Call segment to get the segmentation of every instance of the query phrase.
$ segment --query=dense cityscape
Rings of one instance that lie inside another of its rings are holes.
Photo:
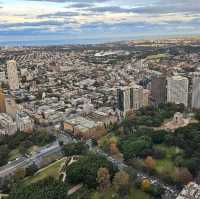
[[[156,198],[171,199],[200,199],[200,111],[200,43],[198,38],[189,38],[150,40],[139,40],[92,45],[77,45],[29,47],[0,47],[0,79],[1,85],[0,96],[0,193],[2,198],[15,199],[43,199],[47,198],[60,199],[70,198],[91,199],[127,198],[134,199],[152,199]]]

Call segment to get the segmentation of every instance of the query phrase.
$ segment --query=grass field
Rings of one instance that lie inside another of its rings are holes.
[[[170,56],[170,55],[166,53],[167,54],[163,54],[151,55],[145,58],[149,60],[156,59],[166,58]]]
[[[27,185],[35,183],[48,177],[55,177],[53,178],[58,179],[59,177],[59,172],[61,165],[65,162],[65,158],[62,159],[57,161],[42,169],[37,172],[34,176],[25,178],[24,183],[25,184]]]

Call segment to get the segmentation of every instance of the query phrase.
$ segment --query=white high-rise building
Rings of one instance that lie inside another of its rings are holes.
[[[12,60],[10,61],[8,61],[7,64],[7,69],[8,81],[10,89],[15,91],[15,90],[19,89],[19,83],[18,74],[17,70],[16,61]]]
[[[200,109],[200,73],[192,73],[192,96],[191,107],[195,109]]]
[[[144,90],[143,87],[135,84],[134,84],[132,85],[131,86],[131,109],[136,110],[141,109],[139,108],[143,107],[143,94]]]
[[[167,78],[167,102],[169,102],[177,104],[184,104],[187,108],[188,104],[188,92],[189,82],[188,78],[180,76],[172,76]]]

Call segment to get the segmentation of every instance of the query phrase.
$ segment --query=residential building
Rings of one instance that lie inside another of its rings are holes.
[[[121,87],[121,88],[117,90],[117,94],[118,108],[121,112],[125,113],[130,110],[131,106],[131,91],[130,87]]]
[[[0,113],[5,113],[6,111],[5,101],[5,97],[4,92],[2,88],[0,88]]]
[[[16,63],[16,61],[12,60],[10,61],[8,61],[7,64],[7,74],[8,78],[9,88],[14,91],[18,89],[19,89],[19,84],[18,73]]]
[[[69,132],[74,134],[75,135],[83,135],[81,136],[87,135],[91,135],[95,132],[97,127],[102,126],[103,126],[103,123],[98,123],[94,121],[81,116],[76,116],[72,117],[66,118],[64,120],[64,130],[68,131]]]
[[[200,109],[200,73],[193,73],[192,76],[192,87],[191,85],[192,91],[191,90],[192,94],[191,107],[195,109]]]
[[[15,123],[13,120],[8,114],[4,113],[0,113],[0,134],[3,135],[12,135],[16,133],[17,129],[16,121]]]
[[[148,100],[149,98],[149,91],[145,89],[142,88],[144,87],[134,84],[130,84],[129,86],[120,88],[117,92],[118,104],[118,109],[125,114],[129,111],[132,110],[134,110],[135,111],[140,109],[141,107],[148,106],[149,102]]]
[[[1,71],[0,74],[0,83],[3,83],[1,82],[5,83],[6,81],[6,75],[4,71]]]
[[[143,87],[135,84],[132,84],[131,87],[131,100],[130,98],[131,104],[131,110],[139,110],[142,106],[143,108],[143,101],[144,103],[143,98],[144,91]]]
[[[200,185],[197,184],[193,182],[189,183],[187,186],[186,185],[176,199],[199,199],[200,197]]]
[[[188,92],[189,82],[188,78],[180,76],[172,76],[167,78],[167,102],[178,104],[184,104],[186,108],[187,106],[188,108]]]
[[[167,99],[167,80],[165,76],[159,75],[160,76],[155,76],[152,78],[151,85],[151,95],[153,104],[157,106],[157,105],[166,103]]]
[[[24,132],[31,133],[33,131],[33,127],[34,123],[32,119],[26,114],[21,112],[17,112],[16,116],[16,120],[17,128],[19,131]]]
[[[17,111],[17,105],[14,98],[10,95],[6,95],[5,98],[5,103],[6,113],[10,115],[13,119],[15,119]]]

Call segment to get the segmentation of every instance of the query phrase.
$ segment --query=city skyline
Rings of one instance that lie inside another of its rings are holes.
[[[144,1],[119,0],[71,0],[0,0],[0,45],[13,45],[22,43],[35,44],[63,44],[96,43],[134,39],[138,39],[154,37],[190,35],[197,35],[200,31],[200,6],[197,0],[176,1],[168,0],[142,0]]]

